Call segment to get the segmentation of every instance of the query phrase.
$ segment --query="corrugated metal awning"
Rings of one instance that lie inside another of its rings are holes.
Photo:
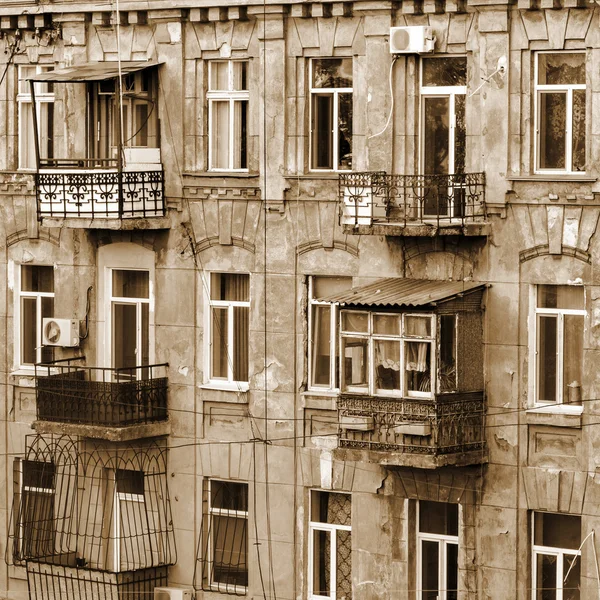
[[[26,80],[40,82],[67,82],[71,83],[95,81],[102,81],[119,77],[119,63],[115,61],[110,62],[91,62],[40,73],[28,77]],[[121,61],[121,74],[125,75],[156,66],[161,63],[153,61]]]
[[[451,300],[465,294],[487,287],[485,283],[458,281],[442,281],[395,278],[386,278],[367,285],[340,292],[327,297],[319,298],[318,301],[333,302],[348,306],[396,306],[417,307],[431,305]]]

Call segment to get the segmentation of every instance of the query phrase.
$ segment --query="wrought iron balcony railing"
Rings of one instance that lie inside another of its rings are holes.
[[[485,448],[484,425],[485,410],[483,392],[443,394],[430,398],[398,398],[366,397],[343,395],[338,398],[339,424],[339,447],[425,455],[446,455],[481,450]]]
[[[62,161],[53,158],[47,169],[41,168],[36,175],[36,185],[38,218],[50,217],[61,218],[89,218],[93,219],[161,217],[165,215],[164,182],[164,174],[162,168],[145,170],[124,170],[120,173],[109,161],[91,163],[85,160]]]
[[[482,223],[486,221],[485,193],[485,173],[474,173],[435,175],[391,175],[384,172],[356,172],[339,174],[340,218],[343,225],[355,226],[381,224],[399,225],[404,226],[424,223],[436,225],[464,225],[470,223]]]
[[[168,416],[167,409],[167,397],[168,379],[166,375],[167,363],[140,367],[115,369],[81,366],[73,363],[83,360],[83,357],[44,364],[36,364],[36,403],[38,420],[45,421],[114,427],[120,427],[137,424],[147,424],[166,420]]]

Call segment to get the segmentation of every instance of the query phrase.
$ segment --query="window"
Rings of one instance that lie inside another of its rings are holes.
[[[581,385],[582,377],[584,321],[586,313],[584,307],[584,289],[580,286],[552,285],[540,285],[536,287],[535,331],[536,401],[542,404],[581,404]]]
[[[19,317],[16,321],[19,325],[16,337],[19,343],[15,345],[19,366],[26,366],[41,362],[48,362],[53,360],[53,348],[42,346],[42,319],[46,317],[52,317],[54,312],[54,270],[52,266],[27,265],[20,265],[20,278],[19,299],[17,309]]]
[[[36,159],[33,114],[33,104],[31,94],[30,83],[27,78],[36,74],[48,71],[51,67],[31,65],[29,66],[19,66],[18,77],[18,93],[17,97],[18,109],[19,168],[26,169],[33,169],[37,168]],[[54,129],[54,95],[52,83],[36,82],[34,88],[36,103],[40,157],[44,158],[53,157]]]
[[[533,574],[533,600],[580,600],[580,567],[581,519],[577,516],[558,514],[533,512],[533,558],[532,562]]]
[[[243,592],[248,585],[247,539],[248,517],[248,488],[247,484],[228,481],[208,480],[208,539],[207,551],[209,555],[206,559],[208,569],[206,573],[210,588],[224,592],[235,593]]]
[[[536,170],[554,172],[584,172],[586,167],[586,54],[581,52],[572,52],[550,53],[541,52],[536,55],[535,68],[536,126]]]
[[[458,600],[458,505],[431,501],[418,501],[418,510],[418,596],[419,600]]]
[[[55,494],[55,464],[40,461],[16,460],[15,467],[19,470],[20,482],[20,498],[16,537],[17,543],[15,558],[21,559],[51,556],[54,552],[55,530],[54,516]]]
[[[210,381],[241,382],[248,382],[248,346],[249,324],[249,288],[250,278],[248,274],[212,273],[210,281]]]
[[[115,158],[120,137],[119,132],[119,117],[122,116],[123,147],[145,147],[154,148],[158,147],[158,113],[156,105],[156,71],[152,69],[145,69],[139,72],[131,73],[123,77],[122,92],[123,100],[122,113],[120,107],[117,80],[111,79],[90,84],[91,119],[90,123],[91,157],[107,159]]]
[[[352,58],[347,58],[312,59],[310,76],[311,88],[311,140],[310,145],[311,157],[310,162],[312,170],[347,170],[352,168]]]
[[[249,99],[248,82],[248,61],[235,60],[215,61],[209,61],[209,80],[207,96],[208,100],[209,130],[209,170],[219,170],[244,171],[248,169],[248,103]]]
[[[338,304],[319,300],[337,292],[348,290],[352,287],[352,277],[317,277],[309,277],[309,324],[310,340],[309,344],[310,388],[336,390],[339,386],[338,334],[337,328],[338,318]]]
[[[120,375],[139,379],[142,373],[135,368],[150,365],[150,345],[149,341],[150,323],[150,275],[148,271],[138,270],[111,269],[111,343],[112,367],[118,369],[131,369]]]
[[[434,391],[432,387],[432,373],[436,372],[434,367],[435,357],[434,341],[435,337],[435,322],[432,314],[373,313],[360,311],[342,310],[341,315],[341,386],[343,391],[366,394],[419,396],[430,397]],[[440,334],[445,336],[441,346],[445,349],[445,357],[456,355],[454,329],[440,328]],[[448,365],[450,377],[448,386],[452,384],[452,375],[455,379],[455,369]],[[440,391],[452,391],[440,385]]]
[[[425,175],[465,174],[466,132],[465,106],[467,77],[467,57],[436,57],[422,59],[421,67],[421,171]],[[435,185],[424,194],[422,216],[441,216],[460,217],[464,216],[465,195],[463,190],[454,188],[448,192],[445,188],[441,194]]]
[[[309,534],[309,599],[328,598],[338,600],[350,600],[352,596],[352,579],[351,496],[347,494],[312,490],[311,495]]]

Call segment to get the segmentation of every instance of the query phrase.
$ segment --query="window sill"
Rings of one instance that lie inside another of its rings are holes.
[[[526,414],[527,425],[543,425],[559,427],[581,428],[583,406],[571,406],[557,405],[553,406],[539,405],[538,406],[527,409]]]
[[[336,410],[337,400],[340,391],[324,390],[317,390],[311,389],[302,393],[302,404],[305,409],[330,410]]]
[[[589,175],[579,175],[571,173],[559,174],[554,173],[552,174],[543,174],[539,174],[520,176],[511,176],[506,178],[507,181],[512,182],[561,182],[565,183],[570,182],[576,182],[593,183],[597,181],[597,178]]]
[[[353,171],[331,171],[323,172],[317,171],[319,172],[310,172],[306,174],[290,175],[283,176],[285,179],[293,181],[296,180],[333,180],[337,181],[340,174],[349,174]]]
[[[203,389],[219,391],[228,391],[241,393],[245,393],[249,391],[249,386],[248,382],[241,382],[237,383],[229,382],[218,382],[212,381],[201,385],[200,388]]]
[[[220,179],[227,178],[233,178],[250,179],[259,177],[259,173],[255,172],[239,171],[198,171],[196,172],[185,172],[183,175],[186,177],[218,178]]]

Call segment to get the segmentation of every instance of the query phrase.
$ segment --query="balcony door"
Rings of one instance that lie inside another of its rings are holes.
[[[465,115],[466,83],[466,57],[437,57],[423,59],[421,73],[421,173],[425,176],[422,197],[422,217],[464,217],[464,189],[462,185],[462,176],[465,170],[466,132]]]
[[[149,351],[150,346],[149,342],[150,274],[147,270],[119,269],[113,269],[111,280],[111,368],[125,370],[120,375],[126,378],[138,379],[144,374],[139,367],[149,365],[150,360]]]

